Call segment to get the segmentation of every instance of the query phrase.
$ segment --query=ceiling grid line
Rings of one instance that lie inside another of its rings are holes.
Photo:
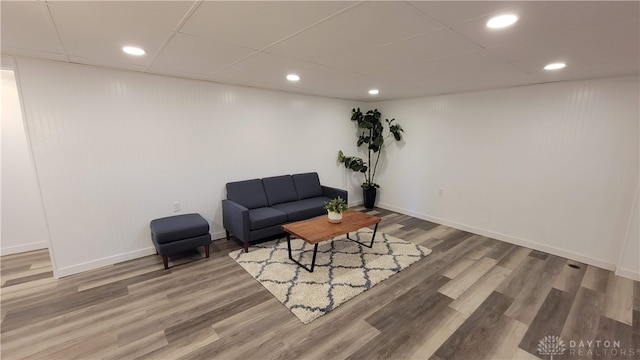
[[[40,4],[44,5],[43,6],[47,16],[46,16],[48,21],[53,28],[55,32],[57,40],[65,58],[66,62],[70,62],[70,60],[59,30],[54,20],[49,7],[48,1],[46,1]]]
[[[154,53],[152,57],[144,68],[143,72],[147,72],[149,68],[153,63],[156,59],[159,54],[163,51],[171,40],[180,30],[197,9],[198,9],[204,0],[195,0],[193,4],[174,28],[172,32],[168,35],[158,49]]]

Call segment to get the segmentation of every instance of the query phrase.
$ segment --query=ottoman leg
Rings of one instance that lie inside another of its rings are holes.
[[[248,253],[248,244],[247,242],[243,242],[243,246],[245,254],[246,253]]]
[[[210,252],[210,245],[208,244],[204,246],[205,250],[205,257],[208,258],[209,258]]]
[[[168,264],[168,257],[166,256],[162,256],[164,267],[164,269],[169,269]]]
[[[226,240],[230,240],[230,235],[229,231],[225,229],[226,233]]]

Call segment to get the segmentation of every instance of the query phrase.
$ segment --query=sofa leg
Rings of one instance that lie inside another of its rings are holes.
[[[226,240],[230,240],[230,235],[229,231],[225,229],[226,233]]]
[[[162,256],[164,267],[164,269],[169,269],[168,262],[168,257],[166,256]]]
[[[208,244],[204,246],[205,250],[205,257],[208,258],[209,258],[210,254],[210,245]]]
[[[244,242],[243,243],[244,252],[247,253],[248,253],[248,243]]]

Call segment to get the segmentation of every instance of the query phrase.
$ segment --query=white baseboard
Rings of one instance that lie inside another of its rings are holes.
[[[615,264],[582,254],[566,250],[524,239],[462,224],[435,217],[409,210],[386,204],[377,204],[377,207],[408,215],[425,220],[480,235],[485,236],[517,245],[548,253],[608,270],[613,271],[617,269]],[[620,276],[628,277],[629,276],[621,275]]]
[[[635,270],[636,271],[627,269],[621,268],[617,268],[614,275],[630,279],[636,281],[640,281],[640,271],[639,273],[637,269]]]
[[[59,278],[106,266],[154,254],[156,252],[154,247],[150,247],[130,252],[107,257],[59,269],[53,268],[54,278]]]
[[[22,245],[6,247],[7,248],[0,248],[0,256],[2,256],[20,253],[49,248],[47,242],[37,242],[35,243],[31,243]]]

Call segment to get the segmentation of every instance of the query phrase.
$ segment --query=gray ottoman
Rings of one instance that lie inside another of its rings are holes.
[[[209,246],[211,242],[211,236],[209,232],[209,224],[203,217],[198,214],[192,213],[156,219],[151,221],[150,225],[151,231],[151,237],[158,254],[162,256],[165,269],[168,269],[168,256],[177,253],[203,246],[204,246],[206,258],[209,258]]]

